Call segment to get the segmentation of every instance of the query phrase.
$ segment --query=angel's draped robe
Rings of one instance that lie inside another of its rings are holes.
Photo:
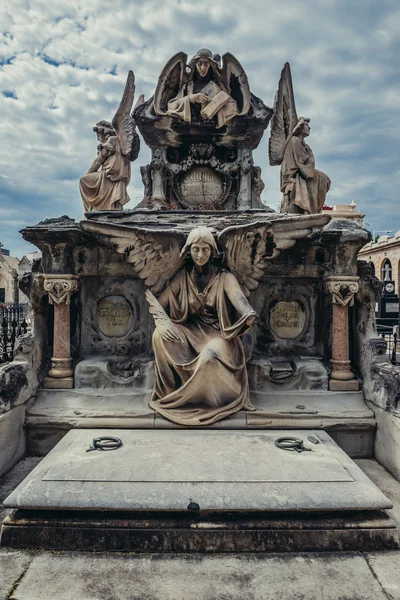
[[[282,206],[282,212],[314,214],[321,212],[328,190],[329,192],[331,182],[328,176],[315,168],[315,162],[313,153],[310,147],[304,143],[296,136],[292,136],[285,149],[284,156],[281,167],[281,192],[283,193]]]
[[[130,180],[131,171],[129,155],[123,155],[121,151],[120,142],[117,136],[110,136],[104,144],[99,144],[98,150],[104,149],[108,151],[109,155],[105,160],[100,171],[87,174],[80,179],[80,190],[85,209],[85,211],[98,210],[119,210],[130,200],[127,190],[127,186]]]
[[[186,269],[181,270],[158,300],[181,333],[184,343],[165,341],[156,329],[153,336],[153,348],[155,356],[155,381],[150,407],[175,423],[192,426],[209,425],[242,409],[254,410],[250,400],[244,345],[238,337],[250,330],[246,322],[250,316],[257,316],[241,290],[236,278],[229,272],[213,268],[213,273],[209,283],[202,292],[197,289]]]
[[[190,82],[185,86],[182,87],[176,98],[169,100],[167,113],[168,115],[182,120],[187,123],[191,123],[192,118],[191,109],[191,105],[189,97],[191,94],[201,92],[205,93],[212,99],[202,109],[200,114],[208,119],[212,119],[217,114],[217,129],[225,126],[228,121],[238,114],[237,104],[235,100],[229,96],[230,95],[220,88],[212,81],[205,82],[204,86],[195,90],[194,82]]]

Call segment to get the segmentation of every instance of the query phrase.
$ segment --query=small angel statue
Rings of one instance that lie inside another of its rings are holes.
[[[153,341],[155,381],[150,406],[166,418],[181,425],[192,426],[210,425],[240,410],[252,410],[246,367],[247,356],[241,337],[251,330],[258,318],[248,299],[250,292],[258,287],[268,261],[295,244],[296,240],[310,234],[314,226],[320,226],[330,219],[324,215],[293,217],[228,227],[218,234],[218,243],[225,258],[225,264],[221,265],[221,254],[211,229],[201,226],[192,230],[187,237],[181,231],[172,229],[146,229],[135,226],[87,221],[81,223],[84,230],[95,233],[98,240],[104,241],[126,257],[149,288],[146,295],[155,323]]]
[[[135,130],[136,126],[135,122],[131,115],[135,89],[133,72],[129,71],[123,96],[119,107],[111,123],[107,121],[99,121],[93,129],[97,135],[99,143],[97,156],[84,177],[80,178],[80,191],[85,211],[100,210],[121,210],[130,199],[127,190],[131,175],[131,169],[130,162],[137,158],[140,146],[139,136]]]
[[[199,49],[188,64],[188,56],[182,52],[178,53],[169,60],[161,73],[154,98],[154,109],[157,115],[167,115],[181,120],[187,123],[191,123],[192,119],[210,121],[216,116],[216,129],[221,128],[236,116],[247,114],[250,108],[250,90],[246,74],[243,68],[235,57],[227,52],[222,58],[222,69],[220,65],[221,59],[219,55],[215,55],[208,49]]]
[[[274,104],[274,112],[271,122],[271,132],[269,142],[269,160],[271,165],[281,165],[281,184],[280,188],[282,193],[281,212],[303,214],[316,214],[322,211],[327,192],[329,191],[331,182],[328,176],[315,168],[315,161],[313,153],[309,145],[304,141],[310,132],[310,119],[302,117],[298,119],[296,111],[293,88],[289,63],[286,63],[282,71]]]

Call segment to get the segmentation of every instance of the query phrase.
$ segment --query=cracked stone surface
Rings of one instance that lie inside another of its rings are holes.
[[[34,556],[34,552],[6,549],[0,549],[0,599],[4,600],[8,599],[20,580],[25,573]]]
[[[230,555],[205,556],[197,555],[160,556],[126,555],[94,555],[63,552],[58,554],[46,552],[34,558],[31,565],[10,600],[68,600],[75,598],[86,600],[107,599],[112,600],[216,600],[277,600],[299,600],[305,598],[309,600],[335,600],[341,598],[356,600],[387,600],[387,596],[361,554],[285,554],[257,556],[251,555],[234,556]]]

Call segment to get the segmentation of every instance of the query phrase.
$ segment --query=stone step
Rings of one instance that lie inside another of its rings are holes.
[[[375,426],[374,413],[366,405],[361,392],[299,391],[290,390],[281,392],[271,391],[267,393],[252,393],[252,401],[256,409],[253,413],[242,411],[211,426],[210,429],[326,429],[339,445],[353,458],[367,458],[373,456],[373,438]],[[135,394],[131,392],[123,394],[116,391],[109,392],[86,389],[78,390],[42,390],[36,402],[29,410],[27,418],[28,446],[30,453],[44,457],[68,431],[75,428],[162,429],[182,429],[182,427],[168,421],[150,409],[148,405],[151,392]]]
[[[157,512],[53,511],[36,511],[16,510],[3,521],[1,545],[6,547],[54,550],[105,551],[145,553],[249,553],[311,551],[354,551],[385,550],[398,548],[398,535],[392,520],[381,511],[340,512],[336,515],[329,512],[257,513],[207,513],[162,511]]]

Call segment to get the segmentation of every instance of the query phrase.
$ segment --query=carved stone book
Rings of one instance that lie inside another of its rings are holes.
[[[224,92],[220,90],[211,100],[201,111],[201,115],[209,119],[213,118],[217,113],[230,99],[229,95]]]

